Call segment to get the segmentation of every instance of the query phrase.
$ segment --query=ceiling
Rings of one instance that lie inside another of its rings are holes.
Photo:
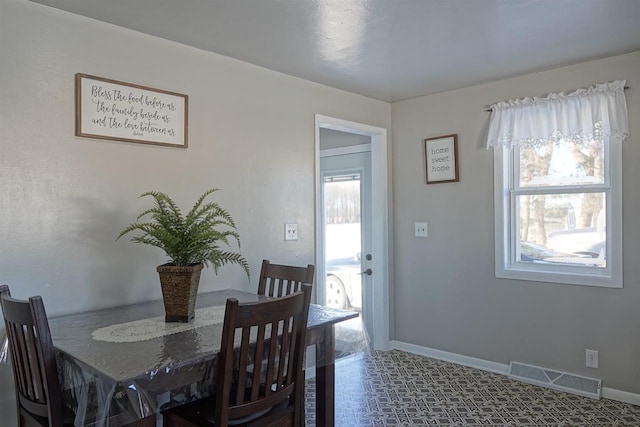
[[[627,52],[640,50],[640,0],[108,0],[31,0],[39,3],[230,57],[287,74],[377,99],[391,102],[473,85]]]

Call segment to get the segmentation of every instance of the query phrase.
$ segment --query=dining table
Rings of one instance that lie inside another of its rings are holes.
[[[253,302],[271,298],[243,291],[229,289],[198,294],[195,318],[189,323],[165,323],[162,300],[68,315],[49,319],[50,328],[66,405],[73,407],[76,414],[74,426],[155,426],[159,415],[163,410],[209,396],[214,388],[216,372],[215,366],[220,347],[226,299],[235,298],[242,302]],[[310,304],[307,332],[307,345],[315,347],[313,360],[307,360],[307,366],[315,364],[316,420],[317,426],[333,426],[335,417],[335,324],[358,317],[357,312]],[[351,349],[360,349],[367,345],[364,340]]]

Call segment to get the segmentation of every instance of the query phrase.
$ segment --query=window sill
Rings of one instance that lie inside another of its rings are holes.
[[[508,269],[497,267],[495,272],[496,278],[533,281],[540,282],[596,287],[615,288],[622,289],[623,285],[622,277],[617,278],[611,276],[610,272],[605,271],[600,274],[591,274],[568,272],[533,270],[522,268],[512,267]]]

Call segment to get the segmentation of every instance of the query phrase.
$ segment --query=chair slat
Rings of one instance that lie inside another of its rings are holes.
[[[261,384],[263,355],[264,355],[265,339],[266,328],[267,324],[265,323],[257,326],[257,334],[254,349],[253,371],[251,393],[250,400],[255,400],[258,398]],[[245,328],[252,328],[249,326],[245,326]]]
[[[21,335],[18,331],[18,326],[10,322],[5,322],[10,344],[10,350],[12,361],[12,365],[14,368],[14,379],[16,383],[16,387],[25,394],[29,394],[24,391],[28,390],[26,372],[22,369],[16,369],[15,367],[22,366],[23,360],[23,352],[19,344],[19,338]]]
[[[269,340],[269,345],[267,357],[265,381],[267,385],[265,388],[265,396],[269,396],[272,392],[272,387],[268,384],[273,384],[275,375],[274,374],[274,369],[276,358],[277,349],[279,333],[279,322],[270,324],[271,328]],[[277,381],[276,384],[278,386]]]
[[[290,382],[290,376],[284,371],[286,364],[287,359],[287,355],[291,350],[289,346],[290,338],[291,334],[287,333],[282,335],[282,341],[280,344],[280,351],[278,363],[277,378],[277,382],[279,385],[283,384],[283,380],[286,376],[287,380],[287,386]],[[283,324],[283,330],[290,331],[290,319],[286,319]]]
[[[26,327],[27,336],[28,350],[31,356],[30,359],[33,374],[32,378],[34,394],[34,400],[45,405],[48,403],[45,388],[45,382],[43,378],[44,368],[40,364],[40,360],[42,360],[42,355],[37,344],[37,335],[33,327]]]
[[[250,328],[246,328],[242,330],[242,334],[238,368],[238,383],[235,401],[238,404],[243,403],[246,390],[248,366],[250,359],[249,355],[250,353]]]
[[[27,397],[31,400],[35,401],[35,393],[33,388],[32,377],[33,377],[32,366],[29,360],[29,351],[27,346],[25,330],[26,326],[24,325],[15,325],[14,330],[16,334],[15,341],[16,339],[16,352],[18,355],[18,368],[21,373],[21,376],[23,380],[23,387],[22,391],[26,397]]]
[[[304,337],[304,331],[301,332],[299,328],[296,328],[296,325],[299,324],[299,319],[292,319],[292,330],[293,332],[290,336],[289,352],[292,354],[294,359],[299,357],[304,359],[304,350],[305,348],[304,343],[299,343],[301,336]],[[287,370],[286,375],[287,381],[287,385],[291,384],[290,383],[289,378],[293,377],[295,367],[290,365],[286,365]],[[302,346],[302,350],[298,351],[300,346]],[[306,329],[306,321],[304,324],[305,331]]]
[[[263,260],[258,287],[258,294],[279,297],[285,296],[295,292],[299,292],[303,284],[313,285],[315,267],[310,264],[306,267],[272,264],[267,260]]]

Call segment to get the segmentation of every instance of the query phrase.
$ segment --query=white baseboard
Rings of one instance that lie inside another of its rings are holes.
[[[504,375],[508,375],[509,365],[498,363],[476,358],[439,350],[398,341],[391,341],[392,348],[410,353],[432,358],[462,365],[482,370]],[[602,397],[613,400],[640,406],[640,394],[632,393],[610,388],[602,387]]]
[[[602,397],[605,398],[618,401],[635,405],[640,406],[640,394],[632,393],[610,388],[604,387],[602,389]]]
[[[489,361],[462,355],[434,349],[397,341],[392,341],[392,348],[436,359],[454,363],[482,370],[500,374],[507,375],[509,370],[509,365]]]

